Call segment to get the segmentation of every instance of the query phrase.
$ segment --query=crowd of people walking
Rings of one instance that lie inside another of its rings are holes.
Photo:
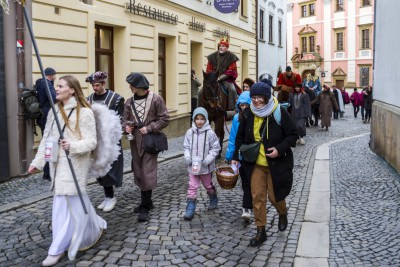
[[[43,136],[37,153],[29,168],[30,173],[45,169],[45,179],[51,179],[51,188],[54,193],[52,215],[53,240],[42,266],[54,266],[67,251],[70,259],[74,259],[78,250],[90,248],[98,241],[107,224],[96,212],[87,193],[87,185],[93,149],[100,146],[108,147],[104,144],[100,120],[107,118],[98,115],[92,107],[97,104],[102,105],[115,116],[121,132],[127,135],[132,156],[131,166],[135,183],[140,190],[140,204],[133,209],[139,222],[150,221],[150,211],[154,209],[153,192],[157,187],[157,154],[146,149],[146,143],[168,126],[170,118],[163,98],[149,90],[151,84],[142,73],[130,73],[125,79],[133,95],[125,101],[124,97],[106,88],[107,73],[99,71],[88,76],[86,80],[92,87],[93,93],[85,98],[79,80],[69,75],[61,76],[54,90],[55,70],[50,68],[45,70],[47,81],[38,80],[41,104],[46,113],[39,123]],[[217,81],[232,94],[228,101],[235,100],[235,105],[231,104],[221,114],[228,120],[228,114],[234,114],[225,157],[225,161],[240,175],[242,188],[241,218],[249,224],[253,216],[257,230],[249,245],[258,246],[266,241],[267,199],[279,214],[278,230],[284,232],[288,225],[286,199],[290,192],[293,182],[293,168],[294,162],[292,149],[296,144],[305,145],[307,127],[319,126],[326,131],[331,127],[331,119],[342,119],[346,104],[352,103],[355,119],[361,109],[362,122],[370,123],[372,104],[372,87],[365,87],[360,93],[356,87],[350,97],[345,89],[321,84],[314,65],[304,80],[288,66],[285,73],[280,73],[276,88],[268,78],[257,82],[249,78],[244,78],[240,88],[235,82],[237,75],[236,63],[237,57],[229,51],[229,40],[223,39],[219,44],[218,51],[209,56],[208,72],[218,71]],[[189,177],[184,220],[192,220],[196,214],[197,192],[202,183],[209,197],[208,210],[218,209],[218,192],[213,180],[213,174],[216,170],[216,160],[221,152],[221,142],[211,127],[207,109],[198,105],[198,95],[201,84],[192,69],[191,78],[191,125],[186,133],[183,144],[184,158]],[[123,156],[120,138],[114,141],[118,151],[107,164],[108,168],[103,174],[96,177],[104,192],[104,200],[96,206],[99,211],[110,212],[115,208],[117,201],[114,189],[123,185]],[[47,103],[42,94],[47,87],[54,100]],[[49,111],[52,103],[56,103],[55,114]],[[72,164],[75,170],[69,169]]]

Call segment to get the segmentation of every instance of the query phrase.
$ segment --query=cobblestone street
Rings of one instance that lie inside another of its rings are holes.
[[[399,218],[400,212],[400,176],[380,158],[371,152],[368,147],[370,125],[362,123],[361,119],[355,119],[347,112],[343,119],[333,120],[331,129],[327,132],[317,127],[307,128],[306,145],[294,147],[295,162],[293,190],[287,199],[289,209],[287,230],[279,233],[277,225],[278,217],[276,211],[268,205],[267,232],[267,241],[258,248],[248,247],[249,242],[256,232],[255,224],[246,225],[241,220],[241,187],[239,182],[233,190],[223,190],[218,187],[219,207],[216,211],[207,211],[208,197],[204,189],[200,189],[195,217],[191,222],[183,220],[188,179],[184,161],[181,156],[182,138],[171,140],[169,153],[159,155],[167,160],[160,161],[158,170],[159,184],[153,194],[155,209],[150,212],[150,222],[139,223],[132,209],[140,203],[140,192],[133,182],[131,173],[126,173],[123,187],[116,190],[117,204],[115,209],[108,213],[98,212],[108,222],[108,228],[98,243],[93,248],[78,254],[77,260],[69,261],[65,256],[57,266],[293,266],[308,198],[316,150],[319,145],[346,137],[359,136],[332,144],[330,150],[331,194],[330,243],[329,266],[399,266],[400,243],[398,243],[400,230]],[[37,174],[29,178],[16,178],[0,185],[0,225],[0,266],[39,266],[47,254],[51,241],[51,193],[47,192],[48,183]],[[93,182],[89,187],[89,194],[94,207],[103,200],[103,189]],[[125,155],[125,171],[129,171],[129,156]]]

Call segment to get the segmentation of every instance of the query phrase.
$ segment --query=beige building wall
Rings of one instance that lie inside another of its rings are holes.
[[[167,134],[171,137],[183,134],[189,126],[190,98],[190,71],[192,67],[196,70],[198,78],[202,80],[201,70],[206,68],[207,56],[216,50],[220,38],[213,35],[216,28],[229,30],[231,42],[230,50],[239,56],[237,84],[241,84],[243,74],[256,80],[256,50],[255,25],[251,26],[252,31],[247,31],[224,22],[222,12],[220,18],[213,18],[165,0],[137,0],[136,4],[146,5],[179,16],[177,25],[167,23],[127,12],[125,6],[130,1],[112,0],[93,0],[89,5],[76,0],[37,0],[32,3],[33,17],[33,26],[44,67],[50,66],[56,69],[59,77],[68,74],[76,76],[80,81],[86,95],[91,94],[91,89],[85,79],[87,75],[96,71],[95,66],[95,24],[103,25],[112,27],[114,32],[114,90],[126,98],[132,96],[125,79],[130,72],[141,72],[146,75],[150,83],[150,90],[158,92],[159,83],[158,78],[159,73],[158,58],[158,37],[166,37],[166,103],[173,120],[167,130]],[[194,16],[197,22],[205,23],[205,32],[189,29],[189,24]],[[35,81],[40,75],[39,67],[33,54],[33,77]],[[246,62],[241,61],[244,53]],[[250,8],[255,8],[253,0]],[[254,18],[256,12],[250,12]]]

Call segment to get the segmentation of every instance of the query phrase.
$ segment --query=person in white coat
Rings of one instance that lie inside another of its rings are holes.
[[[96,148],[97,142],[95,119],[92,111],[84,96],[78,80],[74,77],[68,75],[60,78],[56,90],[56,97],[58,103],[55,109],[62,128],[64,138],[60,141],[60,134],[58,130],[53,112],[49,112],[42,140],[37,153],[29,168],[29,174],[42,169],[47,160],[50,164],[51,189],[54,193],[52,211],[52,232],[53,240],[48,252],[48,257],[43,261],[42,266],[51,266],[57,264],[67,249],[69,259],[73,260],[76,256],[78,250],[83,250],[91,247],[99,240],[103,229],[107,228],[106,221],[97,215],[91,203],[87,193],[88,172],[91,165],[91,151]],[[87,210],[87,215],[83,210],[74,181],[65,150],[69,151],[69,157],[72,163],[85,206]]]
[[[187,166],[188,164],[189,179],[189,183],[187,195],[187,205],[184,219],[190,220],[194,217],[196,206],[196,200],[197,190],[201,182],[205,188],[210,199],[209,210],[213,210],[217,208],[218,199],[216,189],[212,181],[212,173],[215,169],[215,161],[220,149],[219,139],[211,128],[209,124],[207,111],[203,107],[198,107],[193,112],[192,120],[193,119],[192,127],[186,132],[184,143],[184,156]]]

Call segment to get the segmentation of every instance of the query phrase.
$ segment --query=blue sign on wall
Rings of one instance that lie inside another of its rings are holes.
[[[230,13],[234,12],[238,9],[240,2],[240,0],[214,0],[214,5],[217,10],[222,13]]]

